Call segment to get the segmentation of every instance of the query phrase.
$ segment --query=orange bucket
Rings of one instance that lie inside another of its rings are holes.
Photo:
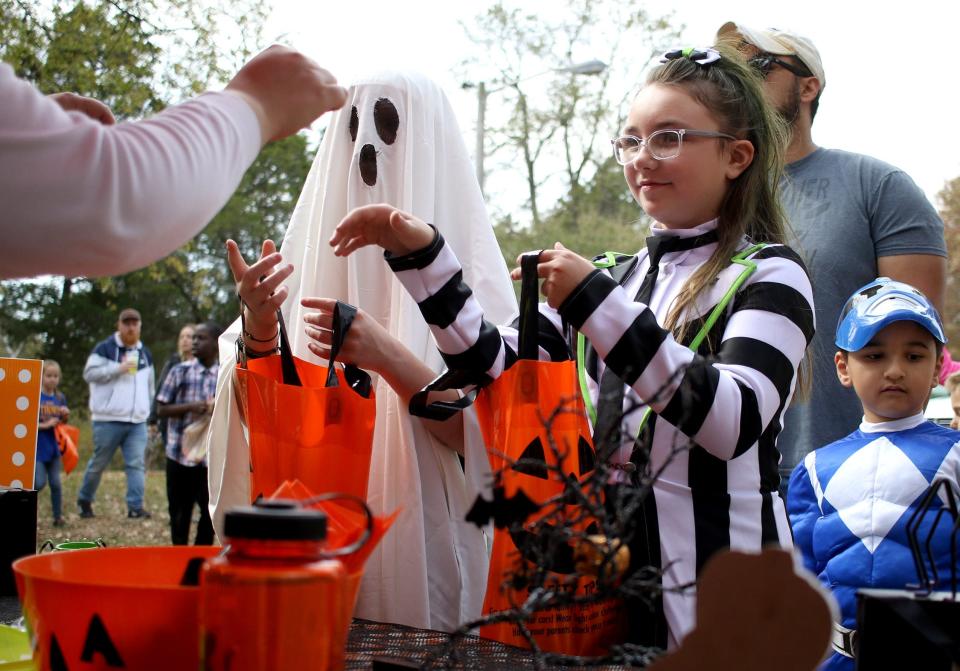
[[[217,547],[165,546],[117,548],[49,553],[23,558],[13,563],[23,613],[35,644],[34,661],[39,671],[58,669],[112,670],[119,667],[144,671],[196,670],[199,665],[199,587],[180,585],[191,567],[194,586],[200,563],[189,560],[211,558],[221,550]]]

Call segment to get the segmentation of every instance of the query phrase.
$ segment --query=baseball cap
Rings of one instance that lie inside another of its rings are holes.
[[[759,29],[752,28],[739,23],[730,21],[723,24],[717,32],[717,38],[734,37],[739,36],[743,41],[756,47],[761,51],[775,55],[784,55],[793,56],[799,59],[819,81],[821,92],[825,87],[826,83],[824,70],[819,52],[812,42],[807,38],[791,31],[773,28]]]
[[[851,352],[860,350],[870,342],[880,330],[892,323],[899,321],[913,321],[928,330],[934,338],[942,344],[947,342],[937,310],[921,292],[908,284],[881,277],[862,287],[849,298],[841,312],[837,328],[835,343],[841,349]]]
[[[125,308],[120,312],[119,316],[118,321],[122,322],[126,321],[131,320],[141,321],[141,315],[136,309],[132,308]]]

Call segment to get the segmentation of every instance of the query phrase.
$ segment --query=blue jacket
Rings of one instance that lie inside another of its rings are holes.
[[[960,433],[934,424],[919,415],[879,424],[865,423],[849,436],[808,454],[792,473],[788,490],[787,505],[796,548],[802,553],[803,562],[835,596],[840,607],[843,627],[856,629],[856,593],[859,588],[903,589],[918,580],[906,533],[906,525],[933,480],[946,477],[955,494],[960,494]],[[948,517],[938,523],[931,548],[941,580],[939,590],[950,584],[950,525]],[[854,669],[854,660],[834,652],[821,669]],[[922,522],[920,538],[926,538],[939,508],[935,505]]]
[[[84,380],[90,385],[90,408],[93,421],[112,421],[136,423],[145,422],[150,414],[155,385],[153,361],[150,351],[140,341],[134,347],[125,347],[116,333],[95,346],[88,358],[83,373]],[[123,363],[128,352],[138,352],[138,369],[134,374],[128,373]]]

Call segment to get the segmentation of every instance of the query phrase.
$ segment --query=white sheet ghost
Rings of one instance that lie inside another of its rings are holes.
[[[280,248],[284,261],[295,265],[283,311],[295,356],[320,362],[307,348],[299,300],[306,296],[338,298],[364,309],[435,371],[442,370],[442,360],[415,303],[391,274],[378,247],[366,247],[346,258],[335,258],[327,242],[335,227],[352,208],[371,203],[386,202],[436,225],[463,264],[465,278],[493,323],[511,322],[517,312],[515,296],[455,117],[443,92],[431,81],[413,74],[384,73],[352,85],[346,105],[332,117]],[[376,385],[377,411],[368,500],[375,512],[388,513],[400,507],[401,514],[368,563],[355,614],[359,617],[447,631],[481,612],[487,571],[487,550],[482,532],[463,520],[489,467],[474,419],[465,412],[466,479],[455,453],[437,442],[381,379]],[[234,342],[240,328],[238,319],[220,339],[221,371],[209,438],[210,507],[216,529],[222,531],[223,512],[231,506],[249,503],[249,450],[233,395]]]

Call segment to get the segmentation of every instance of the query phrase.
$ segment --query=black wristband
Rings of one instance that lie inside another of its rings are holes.
[[[250,350],[242,340],[239,344],[243,351],[245,358],[252,359],[262,358],[276,354],[279,352],[279,347],[275,347],[268,350],[260,351]]]
[[[267,339],[260,339],[254,336],[244,329],[243,332],[244,337],[249,339],[254,342],[265,343],[273,342],[279,335],[279,323],[277,332]]]

